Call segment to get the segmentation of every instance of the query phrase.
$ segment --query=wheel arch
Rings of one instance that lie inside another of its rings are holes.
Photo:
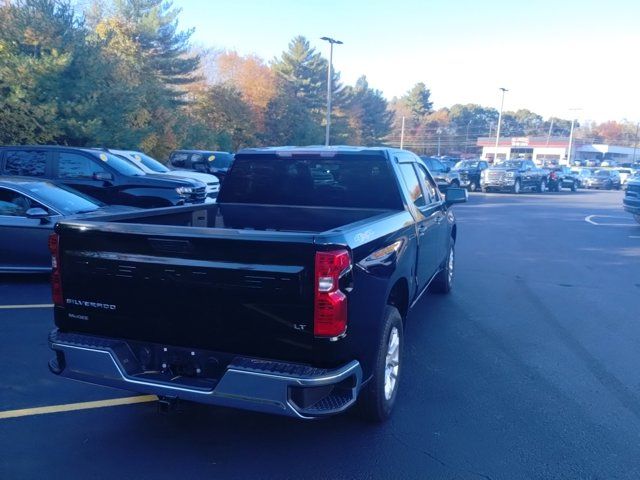
[[[406,278],[402,277],[397,280],[391,289],[387,298],[387,304],[396,307],[405,323],[409,308],[409,286]]]

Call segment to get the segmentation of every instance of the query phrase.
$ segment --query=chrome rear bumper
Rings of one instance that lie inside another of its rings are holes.
[[[203,403],[308,419],[341,413],[355,403],[362,381],[362,371],[359,362],[354,360],[336,369],[328,370],[305,365],[245,357],[235,357],[227,366],[220,378],[178,377],[144,370],[126,341],[78,334],[64,333],[54,330],[49,337],[50,348],[57,354],[49,363],[50,370],[57,375],[76,380],[148,394]]]

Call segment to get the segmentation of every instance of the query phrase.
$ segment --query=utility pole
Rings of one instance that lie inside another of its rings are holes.
[[[567,159],[568,164],[570,167],[571,163],[572,145],[574,127],[575,119],[572,118],[571,124],[569,141]]]
[[[401,130],[400,149],[403,149],[404,142],[405,126],[405,116],[403,116],[402,119]]]
[[[550,125],[547,138],[546,145],[547,147],[549,144],[551,135],[554,123],[554,119],[552,116],[550,120]]]
[[[571,126],[570,131],[569,143],[568,147],[567,160],[568,166],[571,166],[572,149],[573,143],[573,137],[575,121],[575,116],[572,116]],[[571,108],[570,111],[576,111],[581,110],[581,108]]]
[[[437,130],[438,137],[437,152],[437,156],[440,157],[441,153],[441,135],[442,131],[439,127]]]
[[[499,142],[501,124],[501,120],[503,108],[505,93],[509,90],[503,87],[499,87],[502,92],[501,104],[499,112],[498,125],[497,123],[496,137],[494,157],[494,164],[497,163],[498,148]]]
[[[336,44],[343,44],[343,42],[329,37],[323,37],[320,39],[329,42],[330,46],[330,53],[327,74],[327,102],[326,123],[325,146],[329,146],[330,140],[331,108],[332,86],[332,67],[333,45]]]

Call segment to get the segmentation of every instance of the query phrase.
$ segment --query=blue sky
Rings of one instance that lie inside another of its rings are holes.
[[[547,116],[569,117],[574,114],[581,120],[640,120],[640,2],[628,0],[598,1],[504,1],[332,0],[178,0],[173,3],[182,8],[181,27],[195,27],[194,42],[211,48],[237,50],[240,54],[255,53],[268,60],[280,54],[295,35],[305,35],[322,54],[328,55],[328,45],[318,39],[328,35],[345,43],[334,50],[334,67],[341,72],[344,81],[351,84],[361,75],[366,75],[371,86],[382,90],[388,98],[402,94],[418,81],[426,82],[437,108],[455,103],[477,103],[498,108],[499,102],[498,87],[510,88],[505,99],[505,110],[527,108]],[[568,112],[574,107],[582,108],[577,114]]]

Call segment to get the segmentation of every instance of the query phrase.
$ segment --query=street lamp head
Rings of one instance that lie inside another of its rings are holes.
[[[336,40],[330,37],[321,37],[320,39],[328,42],[332,44],[343,44],[343,42],[339,40]]]
[[[503,87],[501,87],[498,89],[504,92],[508,92],[509,90]]]

